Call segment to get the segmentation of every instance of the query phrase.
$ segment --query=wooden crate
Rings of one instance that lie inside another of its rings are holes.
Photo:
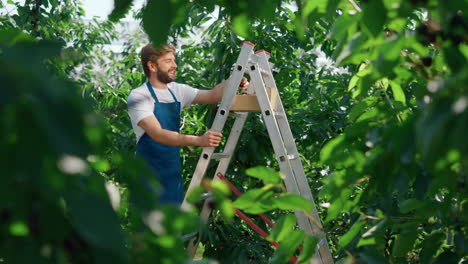
[[[246,95],[236,95],[234,99],[233,103],[231,107],[231,111],[236,112],[261,112],[260,107],[258,103],[258,100],[256,95],[250,95],[244,94]],[[276,111],[277,107],[278,99],[277,90],[272,90],[274,89],[267,88],[267,91],[268,95],[272,108],[273,111]]]

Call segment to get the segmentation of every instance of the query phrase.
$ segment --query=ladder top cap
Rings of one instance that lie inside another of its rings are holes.
[[[253,43],[248,41],[244,41],[241,45],[242,47],[244,44],[251,45],[253,47],[255,47],[255,43],[254,45]]]
[[[263,49],[256,51],[255,54],[262,53],[260,52],[264,52],[269,56],[271,56],[271,54]]]

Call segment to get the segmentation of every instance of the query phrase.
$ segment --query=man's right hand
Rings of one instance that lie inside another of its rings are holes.
[[[203,135],[199,137],[200,142],[200,146],[205,147],[215,147],[219,146],[219,144],[222,138],[222,134],[218,132],[210,131],[206,131]]]

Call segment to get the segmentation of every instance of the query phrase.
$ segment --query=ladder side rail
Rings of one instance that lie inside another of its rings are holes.
[[[238,115],[237,116],[234,123],[227,141],[223,152],[229,154],[227,157],[221,159],[219,163],[213,180],[219,180],[218,173],[219,172],[224,176],[226,172],[235,150],[238,140],[243,129],[244,125],[249,113],[247,112],[239,112],[234,114]],[[187,253],[188,257],[193,258],[201,238],[199,233],[199,235],[191,239],[187,247]],[[209,217],[212,211],[212,209],[209,205],[211,198],[204,201],[200,217],[202,223],[207,223]]]
[[[307,180],[297,147],[293,136],[290,127],[287,117],[286,113],[283,106],[282,101],[278,96],[277,108],[278,108],[276,112],[280,115],[277,120],[283,140],[284,140],[285,144],[288,154],[294,156],[290,161],[292,167],[297,181],[299,185],[301,195],[311,201],[314,205],[313,210],[313,214],[318,221],[319,226],[316,227],[322,231],[322,226],[320,220],[320,218],[316,209],[315,202]],[[267,74],[264,78],[265,83],[267,87],[269,87],[277,92],[277,87],[272,75],[271,69],[268,62],[268,58],[265,53],[261,53],[256,55],[259,56],[259,63],[263,70],[267,72]],[[321,233],[325,234],[322,232],[318,232]]]
[[[244,75],[249,58],[253,52],[254,46],[246,44],[243,45],[239,56],[230,78],[228,79],[226,87],[224,88],[222,100],[212,125],[211,130],[217,132],[221,132],[229,114],[229,110],[236,94],[240,83]],[[214,147],[205,147],[202,152],[198,161],[195,171],[188,188],[183,202],[181,208],[186,209],[190,207],[186,200],[187,197],[193,189],[200,185],[211,159],[211,156],[214,151]]]
[[[294,138],[292,134],[285,110],[283,106],[282,101],[278,95],[277,109],[276,113],[278,114],[277,120],[283,140],[284,140],[286,149],[288,154],[294,156],[290,161],[300,187],[304,187],[300,189],[302,196],[314,202],[313,196],[309,186],[299,154]],[[259,58],[259,63],[262,69],[268,73],[264,77],[264,81],[267,87],[272,89],[278,93],[278,89],[274,80],[270,66],[268,62],[268,58],[265,53],[256,54]]]
[[[281,134],[285,142],[286,148],[289,154],[296,156],[296,158],[291,159],[290,162],[293,169],[296,180],[299,185],[301,195],[311,201],[313,205],[312,216],[317,220],[312,223],[313,227],[313,235],[318,236],[320,241],[325,242],[318,248],[319,250],[320,256],[324,263],[333,263],[333,257],[326,241],[326,235],[323,229],[313,196],[309,187],[309,183],[308,183],[295,141],[291,131],[287,116],[280,98],[276,83],[273,78],[273,76],[267,55],[264,53],[257,54],[260,67],[266,72],[264,79],[266,86],[278,92],[277,111],[280,115],[277,119]]]
[[[293,175],[293,172],[287,156],[286,150],[273,112],[261,74],[258,64],[250,64],[251,69],[249,73],[251,77],[251,80],[254,84],[261,111],[275,154],[281,170],[285,175],[285,183],[287,191],[300,195],[299,187]],[[302,230],[310,234],[312,233],[312,227],[304,213],[300,211],[296,211],[297,218],[299,226]]]
[[[214,179],[219,179],[217,176],[218,172],[225,176],[228,167],[230,163],[235,150],[242,131],[244,127],[246,121],[249,115],[249,112],[235,112],[236,118],[232,127],[223,152],[228,154],[228,157],[221,159],[218,165],[217,169],[215,173]],[[247,89],[247,94],[253,94],[254,90],[253,85],[250,85]]]

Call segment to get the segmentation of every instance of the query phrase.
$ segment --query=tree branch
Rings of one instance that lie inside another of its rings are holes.
[[[353,1],[355,0],[348,0],[355,10],[359,12],[362,12],[362,9]]]

